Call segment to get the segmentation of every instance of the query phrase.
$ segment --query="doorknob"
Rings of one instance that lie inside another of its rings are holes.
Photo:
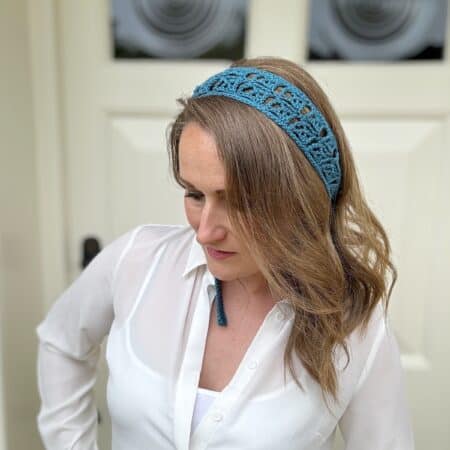
[[[83,253],[82,257],[81,268],[84,269],[95,257],[101,250],[101,245],[98,239],[94,237],[88,237],[83,240],[82,248],[83,246]]]

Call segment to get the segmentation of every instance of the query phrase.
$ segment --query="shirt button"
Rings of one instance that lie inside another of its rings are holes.
[[[223,419],[223,415],[221,413],[217,412],[212,415],[212,420],[217,421],[215,422],[219,422]]]
[[[276,315],[277,320],[281,321],[284,320],[285,317],[283,313],[279,312],[277,312]]]
[[[253,370],[254,369],[257,367],[258,363],[256,360],[253,360],[249,362],[248,367],[248,368]]]

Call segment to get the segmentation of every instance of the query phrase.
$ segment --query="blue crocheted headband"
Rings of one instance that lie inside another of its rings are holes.
[[[332,201],[336,198],[341,183],[341,174],[337,141],[331,128],[322,114],[308,96],[298,88],[281,77],[271,72],[251,67],[231,67],[211,77],[195,88],[192,97],[222,96],[231,98],[255,108],[264,114],[282,128],[294,141],[320,176]]]

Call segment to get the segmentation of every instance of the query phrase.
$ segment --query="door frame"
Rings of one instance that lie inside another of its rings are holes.
[[[7,412],[5,398],[6,387],[4,373],[4,358],[3,354],[4,350],[4,343],[2,330],[4,329],[3,324],[5,320],[4,308],[3,306],[6,300],[4,289],[3,275],[4,271],[2,267],[3,263],[0,257],[0,450],[7,450]],[[2,244],[0,240],[0,255],[2,252]]]
[[[27,6],[29,29],[30,65],[33,105],[32,115],[34,128],[38,210],[40,265],[40,277],[42,281],[42,293],[44,312],[48,310],[66,285],[68,279],[66,245],[67,224],[65,220],[64,205],[65,196],[64,171],[64,142],[62,128],[61,68],[58,56],[57,21],[57,8],[54,0],[42,0],[38,2],[28,0]]]

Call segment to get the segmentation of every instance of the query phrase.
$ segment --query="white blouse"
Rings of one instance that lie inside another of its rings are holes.
[[[293,365],[304,389],[300,390],[286,369],[286,382],[283,377],[283,355],[295,314],[286,300],[276,303],[264,320],[229,384],[205,404],[198,388],[211,308],[215,293],[214,278],[208,269],[202,247],[197,243],[194,231],[189,225],[141,225],[126,233],[104,248],[54,304],[36,330],[39,338],[38,369],[38,386],[42,404],[36,421],[47,450],[96,450],[97,416],[93,393],[101,341],[108,334],[106,352],[109,370],[107,401],[112,423],[112,450],[176,450],[274,450],[331,450],[336,426],[340,427],[348,450],[412,450],[414,446],[398,346],[394,334],[383,319],[381,303],[374,313],[366,334],[352,333],[348,338],[351,360],[345,370],[345,352],[336,353],[339,382],[339,402],[333,402],[329,412],[322,397],[320,387],[309,375],[297,357]]]

